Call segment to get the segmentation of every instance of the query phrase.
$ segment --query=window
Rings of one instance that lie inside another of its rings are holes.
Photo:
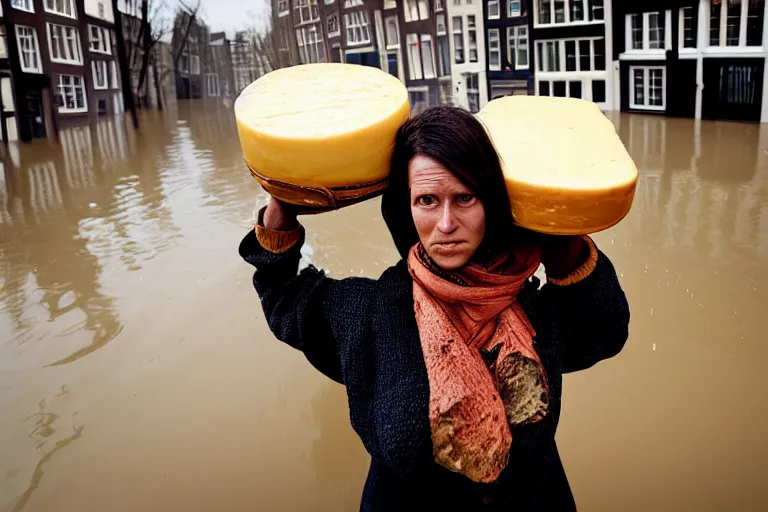
[[[390,75],[397,77],[399,77],[399,69],[398,56],[397,52],[387,52],[387,70]]]
[[[540,81],[539,84],[539,95],[542,96],[550,96],[550,82],[548,81]]]
[[[626,16],[627,36],[626,47],[636,51],[653,50],[663,50],[666,46],[666,21],[663,13],[657,12],[648,12],[650,13],[634,14]]]
[[[439,35],[445,35],[447,32],[446,26],[445,15],[444,14],[440,14],[436,16],[436,34]]]
[[[399,48],[399,35],[397,21],[397,16],[392,16],[387,18],[385,22],[386,29],[385,34],[386,42],[386,46],[388,49],[393,48]]]
[[[558,97],[567,97],[566,85],[566,81],[553,81],[553,96]]]
[[[409,98],[409,102],[411,106],[411,111],[413,115],[420,113],[429,107],[428,97],[428,88],[424,87],[414,88],[408,88]]]
[[[297,45],[299,50],[299,56],[302,64],[310,63],[325,62],[325,56],[323,40],[321,33],[322,31],[318,24],[311,25],[302,27],[296,30]]]
[[[603,80],[592,80],[592,102],[603,103],[606,101],[606,82]]]
[[[443,11],[444,9],[444,7],[443,0],[435,0],[435,10],[436,12]]]
[[[569,92],[568,96],[572,98],[576,98],[581,99],[582,97],[582,85],[581,81],[570,81],[568,85],[569,85]]]
[[[0,25],[0,58],[8,58],[8,53],[5,27]]]
[[[528,69],[529,55],[527,31],[527,26],[518,26],[516,27],[509,27],[507,36],[508,40],[508,61],[513,65],[515,69]]]
[[[710,46],[763,46],[763,22],[765,14],[765,0],[711,0],[710,7]]]
[[[346,31],[348,45],[356,45],[367,44],[371,42],[368,20],[368,15],[367,11],[362,10],[350,13],[346,13],[344,16]]]
[[[465,78],[467,89],[467,98],[468,108],[470,112],[475,113],[479,112],[479,79],[477,73],[465,73]]]
[[[439,76],[445,76],[450,75],[451,71],[450,62],[450,53],[449,40],[447,35],[438,37],[437,39],[438,43]]]
[[[459,15],[452,18],[453,35],[454,39],[454,53],[455,51],[454,59],[456,64],[462,64],[465,60],[464,54],[463,39],[462,19]]]
[[[447,105],[453,105],[452,96],[452,86],[451,82],[439,83],[440,104]]]
[[[679,10],[679,40],[678,44],[679,48],[695,48],[697,44],[697,20],[696,11],[691,7],[686,7]]]
[[[566,23],[566,14],[565,1],[563,0],[554,0],[554,13],[555,23]]]
[[[570,21],[584,21],[584,0],[570,0]]]
[[[363,5],[363,0],[345,0],[344,3],[344,8],[349,8]]]
[[[89,49],[94,52],[107,54],[111,54],[111,44],[110,31],[105,28],[92,25],[88,25],[89,33]]]
[[[578,40],[579,62],[579,70],[591,70],[591,53],[592,41],[588,40]]]
[[[508,17],[517,17],[521,15],[521,0],[508,0]]]
[[[80,47],[80,40],[78,31],[76,27],[59,25],[48,23],[47,27],[51,60],[57,62],[82,65],[82,55]]]
[[[423,65],[424,78],[427,79],[435,78],[434,52],[433,49],[431,36],[422,34],[421,37],[421,53]]]
[[[327,19],[327,29],[329,37],[336,36],[340,35],[340,31],[339,18],[338,12],[333,12]]]
[[[384,0],[383,7],[385,10],[390,9],[395,9],[397,8],[397,4],[396,0]],[[333,1],[335,0],[330,0]]]
[[[319,20],[319,12],[317,2],[317,0],[295,0],[295,8],[294,8],[296,15],[295,21],[301,24],[311,22],[315,22]]]
[[[551,0],[538,0],[539,12],[538,20],[540,24],[548,24],[552,23],[552,19]]]
[[[604,0],[591,0],[592,17],[590,18],[593,20],[604,20]]]
[[[577,58],[576,41],[570,40],[565,42],[566,71],[568,72],[577,71]]]
[[[92,70],[94,86],[94,89],[107,89],[109,84],[108,76],[108,72],[107,61],[100,60],[96,61],[92,61]]]
[[[501,70],[501,59],[500,40],[499,29],[488,29],[488,36],[489,62],[488,66],[490,70]]]
[[[190,74],[199,75],[201,71],[200,70],[200,59],[199,55],[189,55]]]
[[[469,58],[469,62],[478,62],[477,36],[476,27],[475,16],[470,14],[467,18],[467,30],[468,36]]]
[[[661,67],[630,67],[630,107],[635,109],[658,110],[664,110],[665,106],[665,68]]]
[[[219,82],[219,77],[215,74],[206,74],[207,96],[217,97],[220,95]]]
[[[499,4],[499,0],[488,0],[488,19],[500,19]]]
[[[20,57],[22,71],[34,73],[42,73],[42,67],[36,31],[33,28],[19,25],[16,25],[16,32]]]
[[[423,78],[421,58],[418,35],[416,34],[407,34],[408,60],[409,76],[411,80],[419,80]]]
[[[404,13],[406,22],[410,22],[418,20],[424,20],[429,19],[429,13],[427,0],[405,0],[406,2]]]
[[[76,12],[74,2],[74,0],[44,0],[44,5],[45,11],[53,13],[72,18],[76,18]]]
[[[30,12],[34,12],[34,5],[33,0],[11,0],[11,6],[14,8]]]
[[[277,4],[278,16],[282,17],[286,16],[290,13],[288,0],[278,0]]]
[[[58,84],[58,91],[61,98],[61,104],[58,109],[59,113],[87,112],[87,108],[86,95],[83,78],[82,76],[63,75],[59,75]]]
[[[602,38],[593,40],[593,46],[592,51],[594,62],[593,70],[598,71],[602,71],[606,70],[606,63],[605,40]]]
[[[603,38],[597,39],[563,40],[565,51],[565,71],[570,72],[581,71],[579,72],[592,71],[604,71],[606,66],[605,45],[605,41]],[[554,51],[559,55],[559,51],[556,47]],[[546,51],[546,45],[543,50],[540,47],[540,51]],[[542,71],[551,71],[549,68]]]
[[[558,72],[561,70],[560,57],[560,48],[559,41],[546,41],[537,43],[538,55],[539,71],[548,72]]]

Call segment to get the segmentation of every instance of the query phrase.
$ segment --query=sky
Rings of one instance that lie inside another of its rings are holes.
[[[228,37],[232,38],[235,31],[258,24],[264,25],[264,21],[268,15],[269,11],[268,0],[202,0],[201,8],[203,20],[209,25],[211,32],[225,31]],[[175,0],[168,0],[169,5],[176,6]]]

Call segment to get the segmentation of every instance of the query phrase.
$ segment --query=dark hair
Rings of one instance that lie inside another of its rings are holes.
[[[423,154],[438,161],[477,196],[484,206],[486,221],[485,237],[476,254],[494,255],[511,246],[514,228],[509,200],[499,158],[489,137],[480,121],[467,111],[456,107],[440,106],[430,108],[408,120],[398,131],[391,165],[390,182],[382,198],[382,214],[398,250],[402,257],[406,259],[409,249],[419,241],[410,208],[409,163],[416,154]]]

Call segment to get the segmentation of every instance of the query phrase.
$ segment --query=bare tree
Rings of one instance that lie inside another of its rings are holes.
[[[178,69],[179,62],[186,48],[186,44],[192,27],[197,23],[197,19],[201,4],[201,0],[196,0],[196,3],[192,4],[183,0],[179,0],[174,25],[173,69]]]

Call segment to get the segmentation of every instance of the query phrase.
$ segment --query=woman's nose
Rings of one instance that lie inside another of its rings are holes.
[[[437,229],[444,233],[449,233],[456,229],[456,224],[454,214],[451,203],[448,201],[446,201],[441,210],[440,218],[437,224]]]

